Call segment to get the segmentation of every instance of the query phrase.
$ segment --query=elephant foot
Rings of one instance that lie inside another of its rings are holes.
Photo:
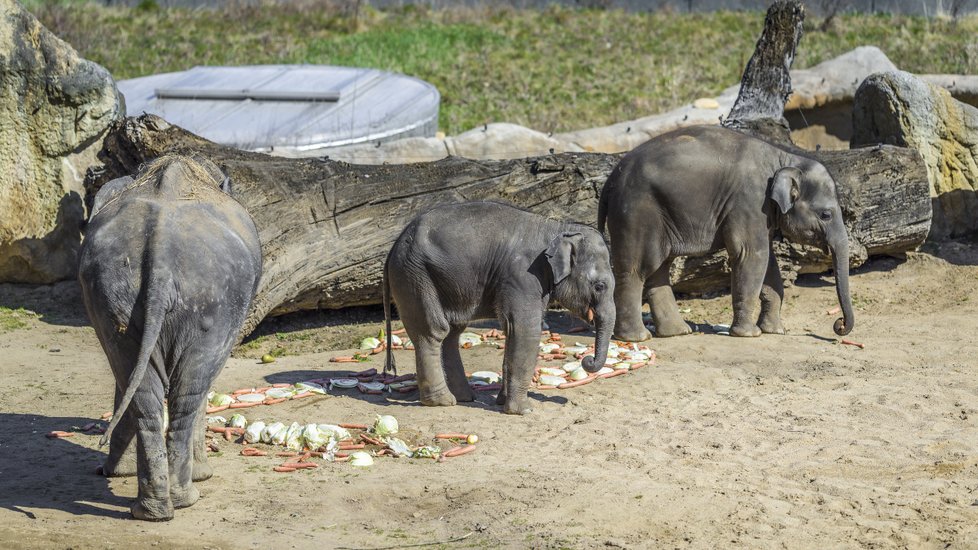
[[[191,506],[199,500],[200,496],[199,491],[192,483],[188,488],[182,491],[171,491],[171,500],[174,509],[179,509]]]
[[[762,333],[761,328],[751,323],[752,324],[735,324],[730,329],[730,335],[738,337],[759,337]]]
[[[168,521],[174,518],[174,508],[170,499],[138,499],[131,507],[131,514],[136,519],[147,521]]]
[[[529,404],[528,399],[523,399],[519,400],[515,400],[509,401],[503,405],[503,412],[506,414],[519,415],[523,415],[531,413],[533,409]]]
[[[651,339],[652,335],[650,331],[642,325],[639,326],[642,328],[636,328],[632,329],[624,327],[616,327],[613,333],[613,339],[629,342],[642,342]]]
[[[131,477],[137,475],[137,469],[135,461],[131,462],[117,462],[113,464],[108,461],[107,462],[97,467],[95,474],[107,477]]]
[[[420,398],[422,405],[429,406],[453,406],[457,404],[456,398],[447,388],[440,392],[430,393],[422,392]]]
[[[214,472],[212,467],[205,461],[194,461],[192,465],[192,480],[196,482],[208,480],[212,477]]]
[[[460,389],[453,391],[453,395],[458,403],[467,402],[475,402],[475,394],[473,390],[467,384],[464,389]]]
[[[780,319],[774,320],[762,319],[758,324],[761,331],[766,334],[778,334],[785,335],[786,331]]]
[[[656,333],[656,337],[669,337],[685,335],[692,333],[692,328],[685,321],[681,320],[675,321],[663,321],[655,323]]]

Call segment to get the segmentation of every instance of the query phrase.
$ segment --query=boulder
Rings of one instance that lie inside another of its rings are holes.
[[[99,65],[80,58],[72,48],[49,32],[22,6],[14,0],[0,0],[0,161],[0,282],[49,283],[74,277],[81,237],[80,229],[84,218],[83,184],[86,168],[95,163],[95,155],[101,146],[99,140],[111,123],[125,114],[117,89],[109,73]]]
[[[953,98],[949,91],[902,71],[890,71],[872,75],[863,82],[855,95],[853,113],[853,146],[863,146],[881,143],[913,148],[919,152],[925,162],[934,212],[930,238],[958,237],[978,232],[978,109]]]

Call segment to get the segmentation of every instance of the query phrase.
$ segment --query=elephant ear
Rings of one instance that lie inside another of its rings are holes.
[[[802,173],[797,167],[782,167],[775,173],[771,187],[770,197],[779,205],[782,214],[786,213],[792,208],[800,193],[799,189]]]
[[[554,284],[559,283],[569,276],[573,263],[575,248],[584,236],[580,232],[568,233],[561,233],[553,239],[545,252],[545,255],[553,273]]]

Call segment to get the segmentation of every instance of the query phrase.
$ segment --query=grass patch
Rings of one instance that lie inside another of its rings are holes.
[[[0,334],[29,327],[29,320],[39,317],[36,313],[21,308],[13,309],[5,307],[0,307]]]
[[[488,122],[515,122],[543,131],[567,131],[613,123],[662,112],[703,96],[713,96],[738,81],[762,26],[762,12],[675,13],[671,12],[635,13],[555,7],[537,11],[506,8],[455,8],[435,10],[411,6],[382,12],[366,7],[355,13],[352,1],[322,0],[269,8],[253,8],[232,4],[220,10],[114,8],[80,2],[31,0],[29,6],[51,30],[121,79],[204,65],[231,65],[277,63],[315,63],[361,66],[402,72],[434,83],[442,94],[440,126],[447,134],[457,134]],[[878,45],[899,68],[918,73],[978,74],[978,16],[954,20],[901,15],[839,15],[827,31],[818,31],[819,19],[810,17],[793,67],[805,68],[861,45]]]

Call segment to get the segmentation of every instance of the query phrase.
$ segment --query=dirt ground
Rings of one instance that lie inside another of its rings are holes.
[[[865,350],[837,344],[826,310],[837,305],[831,277],[804,276],[786,292],[784,318],[790,335],[740,339],[708,333],[651,341],[659,356],[657,366],[574,389],[532,393],[536,410],[526,417],[504,416],[487,393],[474,404],[439,409],[420,407],[414,394],[389,398],[349,391],[245,411],[251,421],[258,418],[306,422],[369,422],[379,413],[395,415],[403,428],[429,435],[444,431],[467,431],[481,436],[476,453],[445,461],[379,458],[373,467],[361,470],[346,464],[324,464],[317,470],[285,474],[272,473],[275,458],[238,456],[239,446],[221,441],[222,451],[211,458],[215,477],[198,485],[203,499],[165,524],[128,520],[135,479],[105,479],[92,473],[104,456],[94,434],[49,441],[44,433],[84,425],[112,408],[112,382],[105,358],[81,308],[77,286],[68,283],[47,287],[0,285],[0,306],[28,309],[25,328],[0,328],[0,542],[4,548],[125,548],[137,546],[227,548],[389,548],[438,542],[444,548],[489,547],[694,547],[806,548],[849,547],[978,548],[978,244],[957,242],[912,254],[906,260],[878,259],[857,271],[852,280],[857,323],[851,339],[865,343]],[[377,333],[382,321],[377,308],[332,314],[316,314],[265,323],[260,337],[240,346],[217,381],[220,390],[321,377],[342,370],[328,358],[347,352],[357,338]],[[730,323],[730,298],[682,300],[688,320],[700,323]],[[468,370],[498,370],[502,352],[479,347],[462,353]],[[414,371],[411,352],[397,352],[402,372]],[[255,358],[271,350],[281,357],[265,366]],[[571,325],[554,313],[557,329]]]

